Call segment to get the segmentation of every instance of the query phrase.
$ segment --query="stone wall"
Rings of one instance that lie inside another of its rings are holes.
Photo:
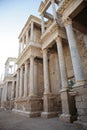
[[[58,61],[58,56],[57,52],[53,52],[55,53],[50,53],[49,56],[49,72],[50,82],[50,86],[52,94],[54,94],[55,98],[54,99],[54,104],[53,102],[54,106],[55,107],[53,107],[55,111],[57,111],[60,115],[61,111],[61,103],[60,92],[59,92],[61,88],[61,84],[60,73]]]
[[[84,34],[76,30],[75,31],[75,35],[77,40],[78,46],[79,51],[82,63],[85,75],[86,78],[87,76],[87,51],[84,41]]]

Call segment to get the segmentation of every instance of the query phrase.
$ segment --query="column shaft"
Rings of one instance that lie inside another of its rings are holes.
[[[19,94],[19,88],[20,82],[19,84],[20,76],[19,70],[17,70],[17,78],[16,91],[16,98],[18,98]]]
[[[11,95],[11,99],[14,99],[14,93],[15,81],[13,81],[12,84]]]
[[[24,49],[24,37],[23,35],[22,42],[22,52]]]
[[[82,65],[81,60],[78,49],[77,44],[77,43],[74,33],[72,26],[72,22],[70,21],[66,23],[65,22],[65,26],[68,40],[69,44],[70,51],[71,55],[72,62],[74,71],[76,81],[81,81],[85,79]]]
[[[19,56],[21,52],[21,43],[19,41]]]
[[[57,44],[57,47],[59,60],[60,71],[61,79],[62,88],[67,88],[68,87],[67,76],[66,71],[66,67],[63,53],[62,42],[62,40],[59,36],[56,40]]]
[[[86,50],[87,50],[87,35],[85,35],[84,38],[84,42]]]
[[[34,22],[31,22],[31,33],[30,40],[33,41],[34,41]]]
[[[38,82],[37,84],[38,80],[38,72],[37,68],[38,70],[37,65],[37,60],[34,65],[34,91],[36,96],[37,94],[37,88]]]
[[[26,60],[25,64],[25,68],[24,79],[24,97],[27,97],[28,87],[28,62]]]
[[[42,35],[44,33],[45,29],[44,17],[42,16],[41,15],[42,23],[41,25],[42,29]]]
[[[30,83],[29,96],[33,96],[34,94],[34,57],[32,55],[30,58]]]
[[[45,50],[47,49],[43,50],[43,63],[44,77],[44,94],[46,94],[50,93],[50,89],[49,80],[49,74],[48,67],[48,63],[47,50]]]
[[[23,81],[23,66],[21,66],[20,71],[20,90],[19,94],[21,95],[18,96],[22,97],[23,95],[23,86],[24,88]]]
[[[55,19],[57,19],[57,16],[55,4],[54,0],[51,0],[52,7],[53,13],[54,20]]]
[[[26,32],[26,46],[28,43],[28,29]]]

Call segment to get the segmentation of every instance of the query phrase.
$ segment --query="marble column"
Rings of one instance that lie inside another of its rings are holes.
[[[22,52],[24,49],[24,35],[22,38]]]
[[[23,79],[24,81],[23,76],[24,78],[23,71],[23,66],[21,66],[20,71],[20,86],[19,93],[19,97],[22,97],[23,95],[23,90],[24,84],[22,83],[24,83]]]
[[[62,41],[61,37],[57,37],[56,41],[57,45],[58,54],[59,60],[60,71],[61,79],[62,88],[67,88],[68,86],[67,75],[66,71],[66,67],[64,57],[62,45]]]
[[[57,15],[56,11],[55,2],[54,0],[51,0],[51,2],[53,13],[54,20],[57,19]]]
[[[70,122],[71,118],[70,111],[69,107],[70,109],[69,99],[69,95],[68,90],[69,92],[68,88],[68,84],[67,77],[66,67],[64,57],[62,44],[62,40],[60,36],[58,36],[56,40],[57,44],[58,55],[59,61],[60,70],[61,82],[62,87],[60,91],[61,96],[62,110],[62,114],[60,115],[60,119],[65,121],[66,122]]]
[[[87,50],[87,34],[85,35],[84,36],[84,42],[86,50]]]
[[[49,94],[50,92],[49,78],[48,64],[47,50],[45,48],[43,51],[43,62],[44,76],[44,94]]]
[[[25,66],[24,79],[24,97],[27,97],[28,91],[28,61],[25,62]]]
[[[19,42],[19,56],[21,53],[21,42]]]
[[[16,97],[17,99],[19,95],[19,91],[20,81],[19,83],[20,79],[20,70],[18,68],[17,73],[17,78],[16,91]]]
[[[34,41],[34,22],[32,20],[31,25],[31,31],[30,40],[33,41]]]
[[[28,29],[26,32],[26,45],[27,45],[29,41],[28,40]]]
[[[41,22],[42,34],[43,34],[45,30],[45,26],[44,17],[42,14],[41,16],[42,22],[41,20],[42,24]]]
[[[15,86],[15,81],[12,81],[12,85],[11,94],[11,100],[15,99],[14,98],[14,92],[15,94],[14,90]]]
[[[5,101],[7,101],[8,93],[8,83],[9,82],[5,83]]]
[[[66,31],[69,44],[69,45],[71,56],[72,63],[75,76],[77,86],[78,85],[80,84],[78,83],[83,84],[84,84],[84,80],[85,78],[82,65],[81,60],[78,49],[77,44],[77,43],[74,33],[72,26],[72,22],[71,19],[66,19],[64,22],[65,27]]]
[[[30,83],[29,96],[34,96],[35,95],[34,92],[34,56],[30,56]]]
[[[36,60],[34,63],[34,89],[35,95],[37,95],[37,91],[38,85],[37,87],[38,83],[38,67],[37,69],[38,64]]]

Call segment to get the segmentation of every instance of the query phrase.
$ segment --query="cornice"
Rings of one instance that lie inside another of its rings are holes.
[[[58,11],[56,11],[60,14],[62,14],[66,8],[67,6],[67,5],[71,4],[71,1],[73,0],[62,0],[59,5]]]
[[[28,45],[21,54],[18,58],[17,63],[19,69],[21,65],[25,63],[25,61],[29,59],[32,54],[35,58],[36,57],[38,56],[37,52],[41,50],[41,46],[39,45],[38,47],[38,43],[35,47],[34,43],[33,45],[32,42],[30,42],[31,44]],[[36,44],[36,43],[35,42],[35,44]],[[41,55],[40,54],[40,56],[41,56]]]

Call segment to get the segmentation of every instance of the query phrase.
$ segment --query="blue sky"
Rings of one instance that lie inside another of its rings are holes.
[[[27,20],[30,14],[34,15],[39,16],[38,10],[41,0],[0,0],[0,76],[4,71],[4,64],[7,58],[10,57],[17,57],[18,53],[18,36],[20,33]]]

